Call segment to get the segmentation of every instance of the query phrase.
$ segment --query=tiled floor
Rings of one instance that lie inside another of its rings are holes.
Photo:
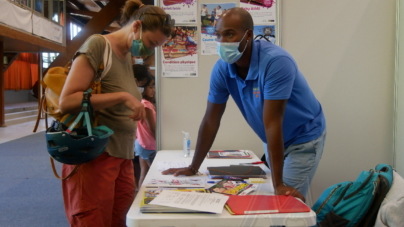
[[[5,127],[0,127],[0,143],[2,143],[6,142],[26,136],[34,134],[33,130],[36,122],[35,121],[31,121],[29,122],[23,123]],[[45,131],[46,127],[45,126],[45,121],[43,118],[40,122],[36,133],[40,132]],[[48,124],[50,124],[52,120],[48,118]]]

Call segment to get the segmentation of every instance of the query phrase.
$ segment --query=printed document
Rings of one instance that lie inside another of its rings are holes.
[[[158,169],[159,171],[163,171],[172,168],[179,168],[188,167],[189,165],[188,161],[167,161],[161,162],[162,161],[158,162]]]
[[[222,214],[223,209],[225,204],[229,197],[225,195],[219,194],[207,193],[185,192],[168,190],[164,190],[156,197],[149,203],[152,204],[173,207],[201,211],[216,213]]]

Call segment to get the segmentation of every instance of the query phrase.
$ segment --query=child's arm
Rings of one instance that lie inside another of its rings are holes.
[[[153,112],[151,109],[147,108],[145,108],[146,112],[146,117],[145,119],[148,126],[151,131],[154,138],[156,138],[156,121],[154,117]]]

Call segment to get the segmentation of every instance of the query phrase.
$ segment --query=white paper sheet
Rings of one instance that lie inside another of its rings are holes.
[[[188,161],[174,161],[176,162],[170,161],[166,161],[168,162],[158,162],[158,169],[159,171],[163,171],[172,168],[181,168],[190,166]]]
[[[173,207],[201,211],[208,212],[217,213],[221,214],[223,210],[225,204],[229,197],[225,195],[220,194],[208,193],[186,192],[166,190],[164,190],[154,199],[149,203],[152,204]]]

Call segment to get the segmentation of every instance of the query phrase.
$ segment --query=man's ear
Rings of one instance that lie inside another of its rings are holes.
[[[254,30],[250,29],[247,31],[247,35],[246,35],[248,40],[253,40],[253,34],[254,36],[253,31]]]

